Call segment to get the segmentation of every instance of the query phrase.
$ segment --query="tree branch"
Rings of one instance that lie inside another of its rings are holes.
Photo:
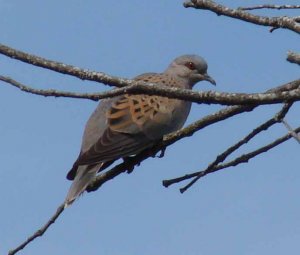
[[[7,77],[0,75],[0,80],[9,84],[21,90],[22,91],[32,94],[39,95],[46,97],[62,97],[75,98],[88,99],[97,101],[100,98],[95,95],[95,93],[91,94],[87,93],[76,93],[72,92],[60,91],[52,89],[46,90],[40,89],[36,89],[23,84],[9,77]],[[101,93],[105,95],[107,93]]]
[[[300,65],[300,54],[298,53],[294,53],[296,52],[289,51],[287,55],[287,61],[292,62],[290,63],[295,63],[299,65]]]
[[[191,8],[207,10],[214,12],[218,15],[222,15],[241,20],[258,25],[267,26],[275,28],[281,28],[290,30],[295,32],[299,34],[300,32],[300,25],[292,18],[284,16],[280,17],[269,17],[256,15],[237,9],[232,9],[223,5],[222,5],[210,0],[192,0],[184,3],[184,7],[188,8],[191,7]]]
[[[199,179],[204,176],[201,174],[205,173],[209,173],[222,162],[231,154],[243,145],[247,143],[262,131],[265,131],[275,124],[281,122],[289,110],[292,105],[290,102],[289,104],[285,104],[281,110],[270,119],[255,129],[245,137],[234,145],[229,148],[224,152],[222,154],[218,155],[215,161],[211,163],[208,167],[197,176],[189,183],[184,187],[180,189],[180,192],[183,193],[199,180]]]
[[[300,5],[281,5],[265,4],[261,4],[263,5],[259,5],[250,7],[240,7],[236,9],[245,11],[248,10],[265,9],[275,9],[279,10],[284,9],[299,9],[300,7]]]
[[[121,88],[118,88],[113,90],[100,93],[95,93],[91,94],[85,93],[78,93],[52,90],[54,89],[47,90],[35,89],[20,83],[8,77],[0,76],[0,80],[10,84],[26,92],[38,95],[59,97],[82,98],[96,100],[126,94],[138,94],[157,95],[191,101],[197,103],[213,104],[232,105],[239,105],[260,104],[258,105],[281,103],[288,101],[300,101],[300,79],[291,82],[297,84],[296,89],[281,91],[275,91],[264,93],[254,93],[250,94],[240,93],[231,93],[211,91],[194,91],[187,89],[174,88],[174,87],[161,86],[154,84],[138,83]]]
[[[203,177],[204,176],[210,173],[212,173],[229,167],[238,165],[239,164],[248,162],[251,159],[262,153],[266,152],[271,149],[277,146],[293,137],[291,133],[289,133],[284,136],[281,137],[269,144],[251,152],[244,154],[229,162],[228,163],[220,164],[216,166],[208,172],[204,171],[201,171],[197,172],[173,179],[163,181],[166,182],[169,186],[172,184],[180,182],[189,179],[199,176]],[[299,127],[292,132],[298,133],[300,132],[300,127]],[[179,190],[183,193],[185,191],[185,187]]]
[[[23,52],[12,48],[2,44],[0,44],[0,54],[4,55],[11,58],[36,66],[44,68],[53,71],[63,74],[65,74],[79,78],[79,79],[93,81],[103,83],[103,84],[118,87],[123,87],[129,85],[136,84],[137,82],[127,79],[119,78],[112,76],[106,74],[101,72],[91,71],[86,69],[82,69],[78,67],[50,60],[34,55]]]
[[[41,237],[47,230],[51,225],[55,223],[56,220],[61,214],[64,210],[64,204],[63,204],[58,207],[56,212],[49,220],[46,224],[35,232],[32,236],[28,237],[26,241],[25,241],[17,247],[16,248],[9,251],[8,255],[13,255],[15,254],[27,246],[27,245],[38,237]]]
[[[246,136],[235,144],[233,145],[217,156],[215,160],[211,163],[210,163],[206,169],[202,171],[196,173],[209,173],[209,172],[217,167],[217,165],[224,161],[227,157],[235,151],[237,150],[243,145],[247,143],[257,135],[263,131],[265,131],[275,124],[281,121],[287,113],[290,108],[293,104],[285,104],[281,110],[273,117],[262,124],[256,128]],[[195,177],[195,178],[192,182],[188,184],[188,188],[194,184],[198,179],[202,177],[203,176],[197,175],[196,176],[194,172],[193,174],[188,174],[184,176],[168,180],[164,180],[163,182],[163,186],[168,187],[176,183]]]

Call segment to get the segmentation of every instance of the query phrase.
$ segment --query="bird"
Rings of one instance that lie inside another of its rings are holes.
[[[83,135],[81,149],[79,155],[72,168],[67,175],[67,179],[73,181],[64,202],[66,207],[73,203],[85,190],[95,176],[107,166],[119,159],[138,154],[142,151],[152,146],[165,135],[182,128],[189,114],[191,107],[191,102],[177,99],[153,95],[137,94],[139,95],[126,94],[101,100],[97,107],[88,120]],[[201,81],[207,81],[216,86],[215,80],[207,73],[208,66],[206,61],[201,57],[197,55],[183,55],[174,59],[163,73],[148,73],[142,74],[134,78],[135,81],[140,81],[147,82],[161,86],[173,87],[185,89],[192,89],[195,84]]]

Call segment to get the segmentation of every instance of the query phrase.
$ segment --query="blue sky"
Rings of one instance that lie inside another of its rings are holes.
[[[171,254],[175,255],[254,254],[295,254],[299,249],[300,227],[299,178],[299,145],[294,139],[246,164],[207,176],[182,196],[176,186],[165,189],[161,184],[161,180],[183,175],[203,168],[221,152],[275,113],[280,105],[262,107],[251,113],[236,117],[203,130],[191,138],[184,139],[168,149],[164,159],[148,159],[130,175],[122,175],[107,183],[99,191],[85,195],[71,207],[66,210],[54,226],[43,236],[28,246],[21,254],[76,254],[136,255]],[[147,1],[143,0],[121,1],[32,1],[0,0],[0,42],[15,48],[51,59],[117,76],[130,78],[145,72],[162,72],[172,59],[182,54],[191,53],[203,56],[209,64],[209,72],[217,82],[217,88],[212,88],[206,81],[197,85],[196,90],[213,89],[230,92],[260,92],[292,80],[299,78],[299,67],[285,61],[287,50],[300,51],[298,34],[278,29],[269,34],[268,28],[256,26],[206,12],[182,8],[182,1]],[[45,98],[24,93],[0,82],[1,136],[0,150],[1,154],[0,189],[1,210],[0,225],[0,253],[5,254],[7,250],[16,246],[45,222],[63,200],[70,184],[65,178],[79,151],[84,124],[97,103],[86,100]],[[81,80],[31,66],[0,55],[1,75],[10,76],[19,81],[37,88],[90,92],[109,89],[103,85]],[[260,136],[240,151],[245,152],[271,141],[286,132],[285,128],[279,125]],[[187,124],[217,110],[221,107],[194,104]],[[299,105],[296,104],[287,117],[288,122],[295,127],[299,125]],[[238,5],[236,1],[221,1],[230,5]],[[269,12],[279,16],[279,11]],[[297,11],[286,12],[300,15]],[[247,1],[248,6],[256,1]],[[272,1],[279,4],[285,1]]]

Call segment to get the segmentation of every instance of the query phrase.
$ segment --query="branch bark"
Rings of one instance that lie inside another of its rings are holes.
[[[294,63],[300,65],[300,54],[298,53],[294,53],[296,52],[289,51],[287,55],[287,61],[292,62],[290,63]]]
[[[267,26],[274,28],[281,28],[290,30],[300,34],[300,25],[292,18],[284,16],[278,17],[271,17],[255,15],[245,11],[237,9],[232,9],[223,5],[222,5],[210,0],[192,0],[184,3],[184,7],[189,8],[201,9],[206,10],[212,11],[218,15],[223,15],[229,17],[258,25]]]
[[[248,10],[265,9],[275,9],[279,10],[286,9],[299,9],[300,7],[300,5],[281,5],[267,4],[263,4],[261,5],[254,6],[248,7],[239,7],[238,10],[242,10],[244,11]]]

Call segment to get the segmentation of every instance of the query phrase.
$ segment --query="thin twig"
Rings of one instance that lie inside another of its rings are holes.
[[[282,121],[282,120],[289,110],[292,105],[293,104],[285,104],[281,110],[277,113],[276,113],[274,117],[264,123],[258,127],[256,128],[249,134],[240,141],[231,147],[222,154],[221,154],[219,160],[217,156],[217,159],[213,163],[209,165],[207,169],[203,171],[185,186],[179,190],[182,194],[184,192],[197,182],[200,178],[204,176],[203,173],[208,174],[211,170],[213,173],[213,169],[219,165],[222,165],[218,163],[223,162],[226,158],[227,157],[236,150],[243,145],[247,143],[255,136],[261,132],[266,130],[275,124]]]
[[[35,232],[32,236],[28,237],[26,241],[25,241],[17,247],[13,249],[8,252],[8,255],[13,255],[15,254],[27,246],[27,245],[38,237],[42,236],[52,224],[54,224],[56,220],[61,214],[64,210],[64,203],[57,208],[56,212],[49,220],[46,224]]]
[[[0,80],[9,84],[25,92],[46,97],[62,97],[75,98],[86,99],[95,100],[95,101],[99,99],[95,94],[96,93],[78,93],[66,91],[60,91],[52,89],[45,90],[41,89],[36,89],[23,84],[9,77],[4,76],[0,75]]]
[[[284,116],[285,116],[292,105],[293,104],[289,103],[284,105],[280,111],[273,117],[262,124],[256,128],[246,136],[235,144],[227,149],[222,153],[218,155],[214,161],[208,165],[208,167],[204,170],[197,173],[202,173],[200,174],[195,176],[191,175],[187,175],[180,177],[168,180],[164,180],[163,183],[164,186],[167,187],[171,185],[193,177],[195,177],[194,179],[183,188],[180,190],[183,192],[185,191],[201,178],[203,173],[208,173],[215,168],[218,164],[222,162],[231,154],[238,149],[243,145],[249,142],[250,140],[263,131],[267,130],[269,128],[273,125],[281,121]]]
[[[290,133],[287,134],[277,139],[271,143],[251,152],[246,154],[244,154],[237,158],[227,163],[225,163],[221,165],[219,165],[220,169],[222,169],[227,168],[231,166],[235,166],[241,163],[245,163],[247,162],[258,155],[268,151],[273,148],[279,145],[293,137]],[[298,127],[292,132],[299,133],[300,131],[300,127]]]
[[[201,176],[202,177],[210,173],[211,173],[227,168],[234,166],[236,166],[242,163],[245,163],[262,153],[266,152],[273,148],[290,139],[292,136],[289,132],[287,135],[283,136],[268,144],[258,149],[248,153],[240,156],[229,162],[222,164],[220,164],[216,166],[208,172],[202,171],[194,173],[185,176],[184,175],[185,179],[183,177],[180,179],[184,180],[192,178],[197,176]],[[300,132],[300,127],[294,130],[295,134]],[[180,192],[185,192],[185,187],[181,189],[180,188]]]
[[[279,10],[284,9],[299,9],[300,7],[300,5],[280,5],[266,4],[262,4],[264,5],[260,5],[249,7],[239,7],[236,9],[240,10],[244,10],[242,11],[248,10],[265,9],[275,9]]]

